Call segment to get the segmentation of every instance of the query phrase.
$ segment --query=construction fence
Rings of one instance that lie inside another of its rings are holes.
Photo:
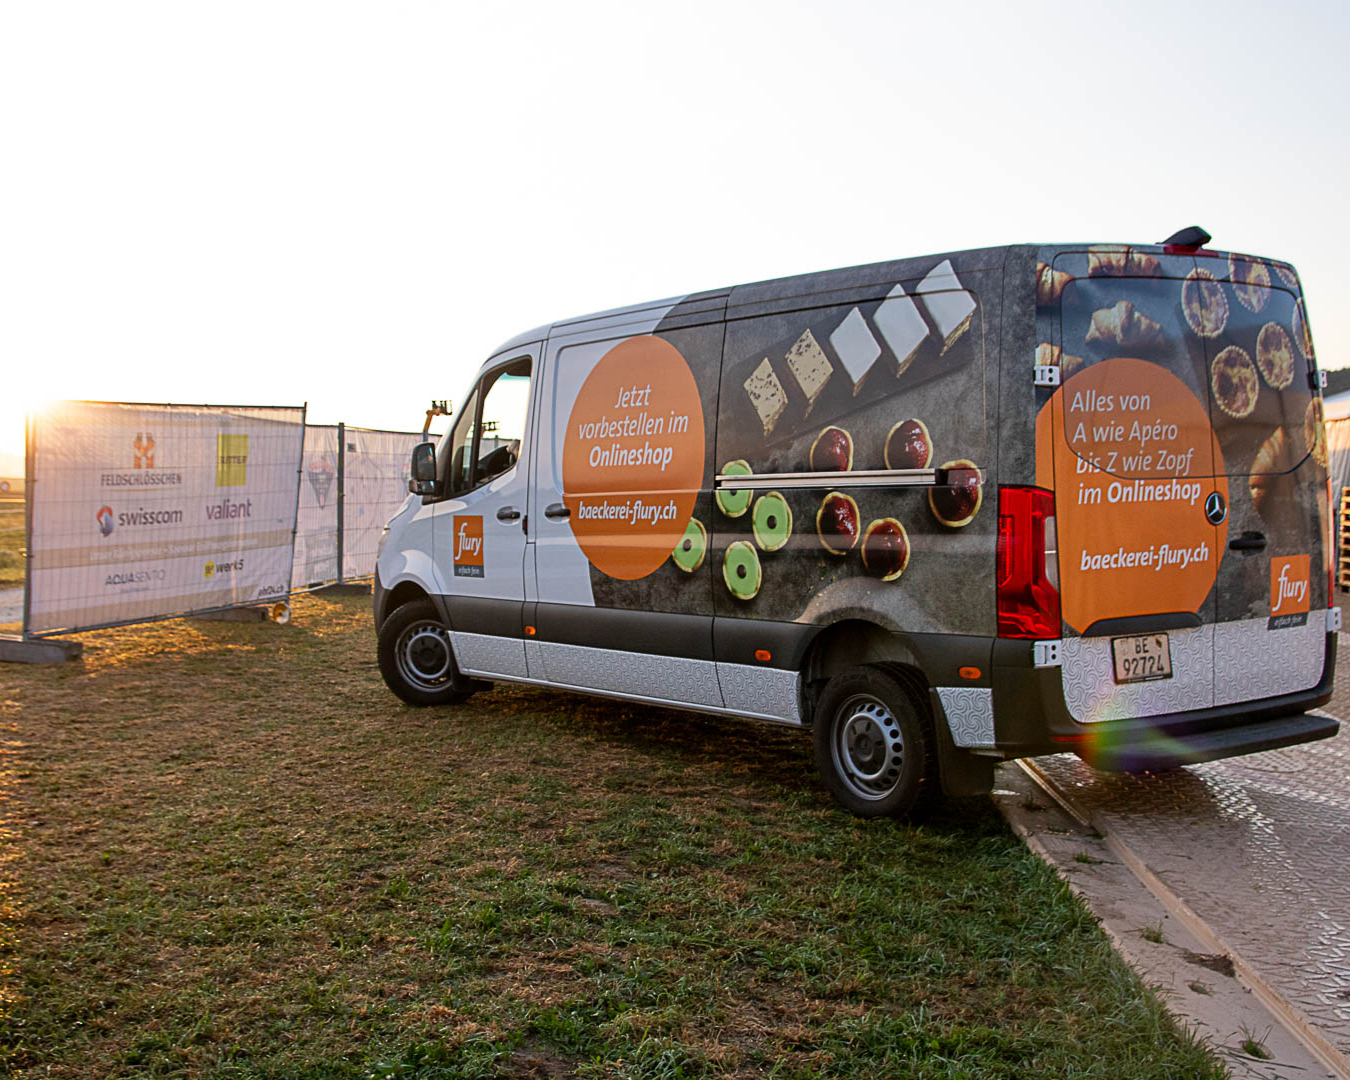
[[[153,405],[70,401],[57,404],[28,419],[26,435],[26,581],[23,618],[23,637],[37,637],[282,601],[293,591],[372,575],[381,527],[406,498],[410,455],[421,434],[305,424],[306,407]]]

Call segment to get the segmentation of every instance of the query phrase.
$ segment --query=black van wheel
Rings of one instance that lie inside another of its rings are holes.
[[[430,599],[423,598],[403,604],[391,614],[380,629],[378,640],[378,661],[383,678],[390,689],[405,702],[415,705],[442,705],[457,704],[467,699],[476,688],[472,681],[461,674],[455,662],[449,634]]]
[[[816,763],[826,787],[843,806],[858,816],[873,817],[905,814],[935,786],[932,764],[932,744],[926,717],[907,688],[894,675],[877,667],[857,667],[833,677],[823,691],[817,705],[814,732]]]

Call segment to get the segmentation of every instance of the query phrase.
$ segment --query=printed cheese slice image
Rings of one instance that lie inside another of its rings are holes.
[[[829,342],[839,358],[853,386],[853,394],[857,394],[862,382],[881,353],[881,347],[874,337],[858,307],[854,307],[829,337]]]
[[[774,372],[769,359],[765,357],[744,384],[746,392],[760,419],[766,437],[772,432],[778,420],[786,409],[787,399],[782,386]]]
[[[809,414],[833,372],[833,367],[809,328],[808,328],[794,344],[785,357],[788,366],[807,401],[806,413]]]
[[[897,359],[896,376],[902,374],[912,362],[919,348],[929,334],[928,327],[914,302],[905,292],[902,285],[896,284],[873,315],[873,321],[885,341]]]
[[[928,313],[944,342],[941,352],[947,352],[968,328],[976,306],[969,293],[964,290],[952,267],[950,260],[942,260],[921,282],[915,292],[921,296]]]

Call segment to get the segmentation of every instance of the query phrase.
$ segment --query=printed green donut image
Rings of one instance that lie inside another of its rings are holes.
[[[752,495],[751,490],[731,489],[719,489],[716,493],[717,506],[725,516],[733,518],[742,516],[750,506]],[[752,469],[746,461],[737,459],[726,463],[721,470],[721,475],[752,475]]]
[[[764,551],[769,552],[778,550],[786,544],[792,532],[792,515],[791,510],[783,496],[778,491],[771,491],[760,497],[755,503],[752,517],[755,540]]]
[[[702,566],[706,557],[707,543],[707,535],[705,527],[695,518],[691,518],[686,530],[672,553],[671,559],[679,569],[691,574]]]
[[[731,594],[738,599],[747,601],[757,596],[762,580],[762,574],[758,554],[753,545],[746,541],[735,541],[727,549],[723,568],[724,579]]]

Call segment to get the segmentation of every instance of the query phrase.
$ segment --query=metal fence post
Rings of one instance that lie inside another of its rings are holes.
[[[338,446],[337,471],[337,498],[336,502],[337,514],[337,583],[342,584],[345,579],[344,568],[345,493],[345,455],[346,451],[345,424],[340,422],[337,426]]]

